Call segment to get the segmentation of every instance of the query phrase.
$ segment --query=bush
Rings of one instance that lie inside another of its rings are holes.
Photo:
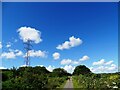
[[[78,84],[73,86],[77,87],[76,86],[79,88],[98,88],[96,89],[102,88],[106,88],[110,89],[115,88],[120,88],[120,76],[117,74],[92,74],[91,76],[87,76],[87,77],[84,75],[74,76],[73,79],[74,84]]]
[[[16,69],[14,68],[8,71],[4,71],[2,72],[3,74],[3,81],[2,83],[3,89],[15,89],[24,90],[22,89],[35,90],[33,89],[38,90],[44,90],[42,89],[46,90],[49,89],[47,90],[52,90],[57,88],[60,87],[61,84],[65,82],[63,81],[66,81],[66,76],[67,78],[66,74],[67,72],[63,70],[63,69],[58,69],[53,73],[51,73],[55,76],[54,77],[52,76],[51,78],[50,74],[52,74],[48,71],[47,70],[45,67],[22,67],[18,69]],[[63,74],[63,76],[62,74],[59,78],[59,76],[61,72]],[[61,71],[58,74],[59,70]]]

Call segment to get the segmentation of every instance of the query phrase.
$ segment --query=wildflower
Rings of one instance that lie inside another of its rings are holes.
[[[108,83],[107,87],[110,88],[110,85]]]
[[[117,83],[113,82],[111,83],[115,84]]]
[[[112,87],[115,88],[119,88],[116,86]]]

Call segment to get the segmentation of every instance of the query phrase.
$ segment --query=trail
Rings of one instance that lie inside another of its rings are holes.
[[[71,77],[69,81],[68,79],[65,85],[63,90],[68,90],[69,87],[69,90],[75,90],[73,88],[72,77]]]

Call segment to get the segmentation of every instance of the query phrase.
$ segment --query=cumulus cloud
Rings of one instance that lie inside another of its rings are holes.
[[[87,55],[83,56],[80,60],[79,58],[80,61],[85,61],[90,59],[90,57],[89,57]]]
[[[109,65],[113,63],[113,60],[107,62],[104,64]]]
[[[67,72],[72,74],[75,68],[75,66],[70,65],[66,65],[63,67],[61,67],[67,71]]]
[[[2,43],[0,41],[0,50],[2,47]]]
[[[80,38],[76,38],[73,36],[69,38],[69,41],[66,41],[62,44],[57,46],[56,48],[61,50],[66,49],[70,49],[71,48],[79,45],[82,44],[82,40]]]
[[[31,57],[41,57],[43,58],[46,57],[46,52],[45,51],[37,50],[39,51],[31,50],[30,49],[29,54]]]
[[[54,53],[53,54],[53,58],[56,60],[60,58],[60,53],[56,52]]]
[[[22,38],[23,42],[27,42],[25,41],[30,40],[37,44],[38,43],[40,43],[42,41],[41,36],[41,32],[35,29],[36,28],[26,27],[22,27],[18,29],[19,35],[21,40]]]
[[[93,62],[93,65],[111,65],[113,62],[113,60],[111,60],[107,62],[106,63],[104,59],[102,59],[96,62]]]
[[[102,59],[97,62],[93,62],[93,65],[102,65],[106,62],[104,61],[106,60]]]
[[[107,73],[107,72],[113,72],[113,71],[116,72],[117,71],[117,66],[115,64],[113,64],[113,61],[111,60],[107,62],[106,63],[104,59],[99,60],[98,62],[93,62],[93,66],[96,66],[96,67],[90,67],[90,69],[92,72],[95,72],[95,73]],[[98,67],[97,67],[98,66]]]
[[[94,67],[90,67],[90,70],[95,73],[102,73],[115,72],[117,71],[117,66],[115,65],[113,66],[104,66]]]
[[[17,51],[16,54],[16,56],[22,56],[23,54],[23,52],[21,51]]]
[[[71,64],[72,60],[68,59],[63,59],[61,62],[62,65],[69,64]]]
[[[15,59],[17,55],[18,56],[22,56],[23,54],[23,52],[19,50],[13,50],[11,48],[9,52],[3,52],[0,57],[2,58],[11,59]]]
[[[112,64],[109,68],[108,66],[108,71],[112,71],[117,70],[117,66],[114,64]]]
[[[51,72],[53,71],[54,68],[55,70],[55,67],[50,65],[47,67],[46,68],[47,70]]]
[[[79,64],[79,62],[74,60],[68,59],[64,59],[61,61],[61,65],[65,65],[72,64]]]
[[[16,57],[14,52],[3,52],[1,55],[2,58],[10,59],[14,59]]]

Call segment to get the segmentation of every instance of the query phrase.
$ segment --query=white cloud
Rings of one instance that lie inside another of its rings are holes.
[[[113,65],[109,66],[104,66],[94,67],[90,67],[90,70],[95,73],[107,73],[110,72],[108,73],[112,72],[116,72],[117,70],[117,66],[115,65],[111,66]]]
[[[68,59],[63,59],[61,62],[62,65],[69,64],[71,64],[72,60]]]
[[[79,61],[72,61],[71,65],[72,64],[79,64]]]
[[[105,61],[106,60],[102,59],[97,62],[93,62],[93,65],[104,65]]]
[[[58,52],[54,52],[56,53],[53,53],[53,58],[56,60],[60,58],[60,54]]]
[[[19,50],[15,50],[9,49],[9,52],[3,52],[0,57],[2,58],[11,59],[15,59],[17,55],[18,56],[22,56],[23,54],[23,52]]]
[[[29,65],[22,65],[19,67],[27,67]]]
[[[55,67],[50,65],[47,67],[46,68],[47,70],[51,72],[53,71],[54,68],[55,70]]]
[[[114,62],[112,60],[105,63],[106,65],[110,65]]]
[[[116,67],[116,65],[115,64],[111,64],[111,67]]]
[[[0,41],[0,50],[2,47],[2,43]]]
[[[102,59],[97,62],[93,62],[93,65],[111,65],[113,62],[113,60],[111,60],[107,62],[106,63],[104,59]]]
[[[73,72],[75,68],[75,66],[69,65],[65,65],[65,66],[61,68],[65,69],[68,73],[73,73]]]
[[[6,69],[8,68],[2,67],[0,67],[0,69]]]
[[[37,50],[39,51],[31,50],[30,49],[29,54],[31,57],[41,57],[43,58],[46,57],[46,52],[45,51]]]
[[[94,72],[94,67],[89,67],[90,71]]]
[[[117,70],[117,66],[115,65],[116,66],[112,66],[108,67],[108,71],[116,71]]]
[[[16,51],[16,56],[22,56],[23,54],[23,52],[22,51],[18,51],[17,53]]]
[[[61,60],[60,64],[61,62],[61,65],[68,65],[73,64],[77,65],[75,64],[80,64],[82,60],[83,61],[90,59],[86,54],[85,56],[84,56],[80,59],[78,60],[66,59]]]
[[[73,36],[69,38],[69,41],[66,41],[62,44],[57,46],[56,48],[61,50],[66,49],[70,49],[71,48],[79,45],[82,44],[82,40],[80,38],[76,38]]]
[[[42,41],[41,36],[41,32],[35,29],[36,28],[26,27],[22,27],[18,29],[19,35],[21,40],[22,38],[23,42],[27,42],[25,41],[30,40],[34,42],[34,43],[38,43]]]
[[[65,65],[72,64],[80,64],[78,63],[80,62],[69,59],[64,59],[61,61],[61,65]]]
[[[1,55],[2,58],[10,59],[14,59],[16,57],[14,52],[3,52]]]
[[[91,59],[86,55],[84,56],[79,60],[81,61],[85,61]]]
[[[37,66],[44,67],[44,65],[35,65]]]
[[[6,45],[7,48],[10,48],[12,44],[11,42],[8,42]]]
[[[101,59],[101,60],[97,62],[93,62],[93,66],[95,66],[97,67],[90,67],[90,69],[92,72],[99,73],[107,73],[110,72],[108,73],[112,72],[116,72],[117,71],[117,67],[114,63],[113,65],[113,61],[111,60],[107,62],[106,63],[104,59]],[[98,65],[98,68],[97,66]]]
[[[6,45],[7,49],[8,48],[12,46],[9,44]]]

